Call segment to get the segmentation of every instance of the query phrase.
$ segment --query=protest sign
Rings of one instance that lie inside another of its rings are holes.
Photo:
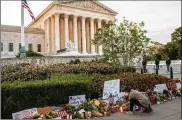
[[[181,87],[181,83],[176,83],[177,89],[180,89]]]
[[[117,97],[114,98],[114,103],[116,103],[116,101],[120,100],[118,101],[124,101],[124,98],[125,92],[120,92]]]
[[[166,85],[167,84],[157,84],[159,85],[155,85],[154,91],[158,92],[159,93],[163,93],[164,90],[167,90],[168,92],[168,89]]]
[[[76,96],[69,96],[69,104],[73,105],[74,106],[78,106],[84,102],[85,102],[85,95],[78,95]]]
[[[104,83],[103,98],[103,99],[112,98],[113,97],[114,98],[119,96],[120,86],[120,80],[118,79],[116,80],[105,81]]]
[[[25,110],[19,112],[13,113],[12,114],[13,119],[17,119],[30,118],[34,115],[38,113],[37,108],[34,108]]]

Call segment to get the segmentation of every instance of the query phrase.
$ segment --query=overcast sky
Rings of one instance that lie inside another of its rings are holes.
[[[116,17],[119,23],[125,15],[126,19],[138,22],[144,21],[146,27],[145,27],[148,32],[148,35],[152,40],[160,42],[165,44],[166,42],[170,41],[171,37],[171,33],[173,32],[175,28],[181,26],[181,1],[99,1],[114,10],[119,13]],[[16,25],[20,26],[21,24],[21,5],[20,1],[1,1],[1,24],[12,25]],[[35,17],[51,3],[51,1],[28,1],[28,3]],[[26,9],[25,12],[25,25],[27,25],[31,22],[31,18],[28,13]]]

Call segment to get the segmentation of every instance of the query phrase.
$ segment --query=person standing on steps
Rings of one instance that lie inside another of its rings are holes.
[[[169,70],[171,62],[170,58],[168,56],[168,59],[166,61],[167,70],[169,73]]]
[[[147,65],[147,61],[144,57],[142,63],[142,64],[144,72],[145,74],[147,71],[146,67]]]
[[[156,69],[159,70],[159,66],[160,62],[158,58],[156,58],[155,61]]]

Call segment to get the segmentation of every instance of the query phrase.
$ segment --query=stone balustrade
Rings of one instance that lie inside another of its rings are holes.
[[[95,58],[99,59],[103,57],[99,56],[100,55],[94,55],[92,56],[61,56],[51,57],[53,56],[49,57],[48,56],[46,57],[40,57],[26,58],[20,59],[22,58],[2,58],[1,61],[1,66],[9,65],[13,65],[23,63],[31,63],[41,65],[47,65],[52,64],[63,63],[67,63],[71,61],[72,60],[80,59],[78,60],[83,61],[91,61],[97,59]]]

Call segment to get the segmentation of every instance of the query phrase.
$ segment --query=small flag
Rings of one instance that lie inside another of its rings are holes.
[[[57,116],[62,118],[66,116],[67,116],[67,112],[65,111],[58,111],[57,114]]]
[[[26,0],[22,0],[22,7],[26,8],[28,11],[33,20],[35,19],[35,18],[30,8],[29,8],[28,4]]]

